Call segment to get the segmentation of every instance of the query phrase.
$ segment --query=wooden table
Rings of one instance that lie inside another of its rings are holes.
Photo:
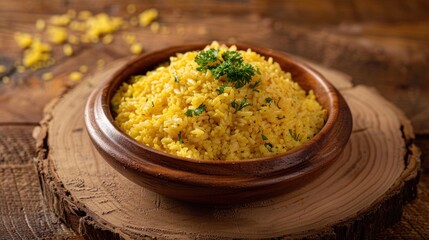
[[[401,221],[380,234],[379,238],[410,239],[423,239],[429,235],[429,175],[424,171],[428,168],[429,138],[429,83],[429,4],[425,1],[414,0],[405,2],[375,3],[368,1],[352,1],[341,3],[334,1],[281,2],[277,1],[237,1],[233,2],[219,1],[189,1],[185,3],[162,1],[134,2],[138,12],[153,6],[159,10],[160,32],[156,34],[147,29],[135,28],[132,32],[147,52],[165,47],[191,41],[232,40],[282,50],[308,59],[328,67],[340,70],[352,77],[353,83],[373,86],[386,98],[401,108],[413,124],[417,143],[422,151],[422,170],[417,199],[406,206]],[[73,57],[64,57],[60,47],[52,48],[57,62],[49,68],[21,73],[14,65],[17,60],[21,59],[22,51],[14,41],[13,34],[18,31],[36,33],[34,24],[39,19],[48,19],[53,15],[65,13],[68,9],[89,10],[94,13],[105,12],[111,15],[129,17],[126,8],[128,3],[109,1],[35,1],[24,0],[15,2],[0,1],[0,65],[6,65],[6,71],[0,75],[10,77],[10,84],[0,83],[0,218],[0,239],[65,238],[77,239],[81,238],[59,221],[56,217],[44,204],[36,170],[33,164],[35,145],[32,134],[42,117],[45,104],[77,83],[69,79],[69,72],[77,71],[80,65],[87,65],[90,71],[85,75],[94,74],[100,59],[107,63],[129,55],[129,46],[120,41],[114,41],[111,45],[95,44],[80,45],[75,48]],[[42,74],[46,72],[53,72],[53,80],[43,81]],[[116,39],[120,39],[123,32],[119,32]]]

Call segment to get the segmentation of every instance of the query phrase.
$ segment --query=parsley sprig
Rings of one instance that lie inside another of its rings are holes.
[[[195,116],[199,116],[202,112],[206,110],[206,105],[204,104],[200,104],[197,108],[193,110],[194,109],[188,109],[185,113],[186,116],[190,117]]]
[[[231,102],[231,106],[234,108],[235,108],[235,112],[237,112],[243,109],[244,107],[252,105],[244,98],[240,101],[235,101]]]
[[[195,58],[195,62],[200,66],[196,70],[203,72],[207,72],[209,69],[215,78],[215,79],[219,79],[224,76],[226,76],[227,81],[233,84],[236,88],[240,88],[249,83],[251,79],[258,71],[254,66],[248,63],[245,63],[240,52],[236,51],[227,51],[221,54],[221,58],[218,57],[219,51],[215,49],[211,48],[203,51],[200,51]]]
[[[204,51],[200,51],[197,56],[196,56],[194,61],[201,67],[198,67],[197,70],[203,72],[207,72],[207,70],[210,70],[216,68],[216,67],[219,63],[218,54],[219,51],[211,48],[211,49],[206,50]]]

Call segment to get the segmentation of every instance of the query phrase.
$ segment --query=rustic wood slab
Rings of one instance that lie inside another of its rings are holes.
[[[343,239],[358,239],[371,237],[400,219],[404,204],[415,197],[420,162],[418,149],[413,144],[413,134],[410,123],[399,110],[370,88],[363,86],[353,86],[344,75],[316,66],[321,73],[326,75],[343,94],[351,109],[354,122],[353,132],[349,142],[340,158],[315,179],[279,197],[253,203],[223,207],[191,205],[166,198],[136,185],[120,175],[103,160],[91,144],[84,126],[83,113],[86,99],[94,87],[125,62],[121,59],[110,65],[106,71],[87,78],[76,87],[46,107],[44,118],[38,131],[37,163],[44,196],[47,203],[61,219],[79,233],[88,238],[133,238],[199,238],[203,239],[222,238],[321,237]]]
[[[54,236],[65,239],[78,239],[73,231],[72,231],[63,224],[44,203],[40,190],[37,172],[32,160],[35,150],[35,142],[32,136],[32,132],[36,124],[23,124],[14,126],[4,125],[0,125],[0,230],[0,240],[13,239],[48,239]]]

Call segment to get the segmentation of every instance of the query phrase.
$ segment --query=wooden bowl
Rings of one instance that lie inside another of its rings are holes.
[[[122,82],[129,80],[130,76],[144,74],[161,63],[166,62],[177,53],[203,49],[208,44],[194,44],[168,48],[143,55],[131,61],[119,70],[92,93],[88,100],[85,111],[85,119],[86,127],[93,144],[106,161],[119,172],[129,179],[142,186],[160,194],[173,198],[191,202],[217,204],[231,204],[267,198],[284,193],[294,187],[316,176],[317,172],[329,163],[336,159],[348,141],[352,127],[352,118],[349,108],[341,94],[322,76],[307,66],[284,54],[273,50],[240,44],[236,44],[238,49],[246,50],[250,48],[261,55],[272,58],[279,63],[283,70],[292,74],[292,79],[307,91],[313,89],[318,101],[328,112],[326,124],[314,138],[308,142],[285,153],[269,157],[236,161],[210,161],[185,158],[155,150],[136,141],[125,134],[115,126],[110,107],[111,98]]]

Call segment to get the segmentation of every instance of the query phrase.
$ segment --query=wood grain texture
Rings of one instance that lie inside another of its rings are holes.
[[[418,198],[413,201],[412,204],[405,205],[403,215],[401,221],[389,228],[377,237],[377,239],[427,239],[427,232],[429,232],[429,223],[428,219],[427,214],[418,214],[424,209],[429,209],[429,179],[427,176],[423,176],[420,181],[418,188]]]
[[[37,175],[36,169],[32,162],[35,151],[34,143],[35,141],[32,137],[32,133],[34,125],[10,125],[6,126],[0,126],[0,229],[0,239],[45,239],[50,238],[79,239],[76,235],[62,223],[58,219],[47,207],[43,202],[42,196],[40,190],[40,184]]]
[[[34,124],[27,124],[23,125],[0,125],[0,136],[2,136],[0,139],[0,165],[23,165],[30,164],[35,152],[35,140],[31,137],[33,129],[36,125]]]
[[[106,77],[110,72],[105,72],[85,81],[47,108],[41,134],[38,141],[39,154],[38,158],[39,170],[47,202],[60,218],[85,237],[92,238],[91,234],[99,234],[103,236],[131,238],[156,237],[167,238],[200,238],[204,239],[232,237],[239,238],[257,237],[261,238],[286,236],[299,237],[309,236],[317,237],[357,239],[373,237],[382,229],[400,220],[403,204],[415,198],[418,175],[419,157],[418,151],[411,141],[413,134],[409,124],[406,119],[398,110],[372,90],[362,86],[340,89],[348,102],[353,115],[354,127],[350,141],[338,159],[314,180],[281,196],[264,201],[225,207],[212,207],[186,204],[163,197],[138,186],[121,176],[104,161],[89,142],[89,138],[83,127],[83,108],[86,98],[97,83]],[[110,67],[112,72],[120,63]],[[80,229],[91,229],[83,233]],[[338,82],[345,81],[337,78]]]

